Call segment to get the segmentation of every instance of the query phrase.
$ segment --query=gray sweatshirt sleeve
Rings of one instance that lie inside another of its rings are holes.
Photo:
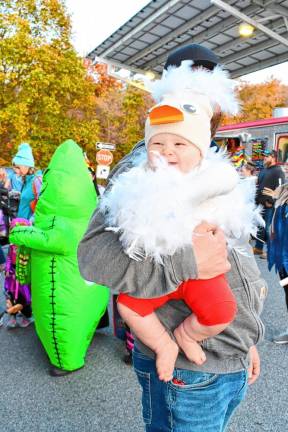
[[[197,279],[197,269],[192,247],[187,247],[177,252],[172,256],[163,259],[164,265],[157,264],[149,258],[142,261],[138,262],[129,258],[125,253],[119,240],[118,235],[110,231],[105,231],[105,227],[103,215],[99,210],[96,210],[91,220],[88,228],[78,247],[78,260],[80,272],[82,276],[85,280],[91,281],[107,286],[115,293],[125,292],[137,297],[150,298],[157,297],[175,291],[179,284],[184,281],[190,279]]]

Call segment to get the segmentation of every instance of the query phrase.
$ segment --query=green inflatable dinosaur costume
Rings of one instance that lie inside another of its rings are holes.
[[[43,184],[35,215],[35,225],[30,227],[18,226],[13,229],[10,236],[11,243],[31,247],[31,268],[32,304],[36,330],[53,366],[65,371],[71,371],[81,368],[84,364],[86,352],[98,324],[108,304],[109,294],[107,287],[85,282],[79,272],[77,258],[77,246],[85,231],[93,211],[97,203],[97,195],[80,147],[73,140],[68,140],[58,147],[43,177]]]

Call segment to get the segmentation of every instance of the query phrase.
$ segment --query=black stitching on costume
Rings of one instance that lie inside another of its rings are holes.
[[[50,323],[53,342],[55,353],[57,357],[58,365],[59,369],[63,369],[59,350],[58,345],[58,343],[56,335],[56,321],[55,304],[56,306],[55,297],[55,289],[56,291],[55,282],[55,272],[56,262],[55,257],[53,257],[50,264],[50,270],[52,270],[48,273],[51,275],[51,295],[48,297],[52,298],[50,303],[52,307],[52,312],[51,321]]]
[[[48,184],[47,184],[42,188],[40,190],[39,197],[39,199],[41,195],[43,195],[48,186]],[[47,171],[48,173],[48,170]],[[45,176],[45,173],[44,174]]]
[[[56,217],[54,216],[51,222],[51,225],[46,229],[48,230],[49,228],[49,230],[54,228],[55,224],[55,221]]]
[[[42,234],[40,235],[45,236],[45,234],[43,232],[34,230],[34,229],[30,227],[32,226],[28,227],[28,229],[18,230],[14,228],[13,230],[13,234],[16,233],[16,234],[21,233],[28,233],[29,235],[34,234],[36,233],[37,235]]]

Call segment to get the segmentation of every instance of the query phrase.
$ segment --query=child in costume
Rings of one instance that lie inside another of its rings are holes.
[[[22,327],[27,327],[33,321],[32,316],[31,301],[30,278],[30,252],[23,246],[18,247],[12,243],[9,247],[6,263],[5,272],[6,276],[4,284],[4,289],[6,297],[6,312],[9,316],[6,326],[8,328],[15,328],[18,324]],[[12,229],[18,226],[29,226],[32,224],[25,219],[16,218],[11,221],[10,228]],[[18,320],[15,319],[20,311],[21,313]]]
[[[149,257],[160,264],[163,256],[173,255],[176,250],[188,246],[191,241],[195,227],[204,220],[211,224],[211,232],[216,224],[224,230],[231,247],[241,248],[241,244],[247,240],[250,232],[256,229],[254,207],[242,190],[237,172],[222,155],[216,155],[209,148],[211,139],[210,122],[214,111],[221,102],[216,94],[209,97],[201,91],[210,81],[210,73],[202,70],[193,72],[184,64],[182,70],[183,78],[188,75],[196,87],[173,92],[173,69],[169,77],[169,91],[161,81],[162,90],[161,102],[150,111],[145,127],[145,141],[148,152],[147,158],[127,173],[119,175],[108,194],[103,198],[101,206],[109,228],[118,232],[124,249],[129,256],[136,260]],[[200,366],[206,359],[199,342],[223,331],[236,315],[236,302],[223,275],[210,280],[185,281],[172,293],[165,293],[165,287],[155,287],[155,293],[146,292],[144,287],[138,292],[125,293],[125,285],[118,299],[118,309],[124,320],[140,340],[156,353],[156,366],[160,380],[168,381],[172,379],[175,362],[180,347],[189,359]],[[184,299],[193,313],[174,330],[175,342],[166,331],[154,312],[168,301]],[[225,99],[224,108],[230,93],[230,109],[235,109],[235,102],[228,79],[223,72],[220,76],[219,94]],[[203,81],[198,87],[199,76]],[[190,181],[193,186],[193,191],[189,186]]]

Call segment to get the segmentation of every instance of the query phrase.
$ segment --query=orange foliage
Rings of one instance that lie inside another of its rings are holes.
[[[238,88],[238,95],[242,106],[241,111],[237,116],[231,117],[227,116],[223,118],[222,125],[233,124],[241,122],[270,118],[272,117],[273,108],[280,106],[288,106],[288,86],[283,84],[277,79],[272,78],[264,83],[256,84],[252,84],[241,82]]]

